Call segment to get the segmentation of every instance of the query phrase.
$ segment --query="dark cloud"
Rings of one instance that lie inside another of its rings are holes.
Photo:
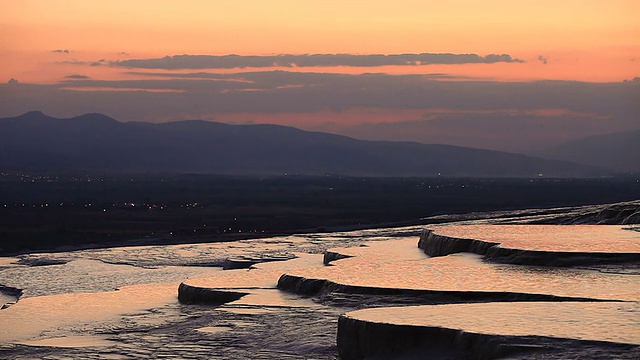
[[[111,66],[134,68],[174,70],[179,69],[216,69],[276,67],[328,67],[337,66],[360,67],[372,67],[393,65],[398,66],[412,66],[434,64],[496,63],[500,62],[521,63],[525,61],[503,54],[492,54],[485,56],[473,54],[425,53],[419,54],[394,54],[390,55],[376,54],[363,55],[345,54],[316,54],[294,55],[287,54],[268,56],[226,55],[219,56],[207,55],[183,55],[167,56],[163,58],[139,59],[134,59],[110,62]]]
[[[77,74],[73,74],[65,76],[65,78],[70,79],[81,79],[79,80],[85,79],[89,79],[90,77],[85,75]]]
[[[100,59],[100,60],[93,62],[92,61],[89,65],[94,67],[97,66],[102,66],[107,64],[107,63],[106,59]]]
[[[228,79],[233,75],[227,74],[205,72],[178,73],[172,72],[139,72],[131,71],[125,73],[128,75],[132,75],[145,77],[166,78],[198,79]]]
[[[170,119],[225,118],[237,121],[252,120],[260,123],[260,114],[267,114],[271,120],[286,117],[298,122],[297,127],[343,133],[357,137],[451,143],[468,146],[487,147],[516,151],[542,147],[570,137],[640,128],[640,79],[611,83],[592,83],[573,81],[502,82],[496,81],[441,81],[451,75],[441,73],[398,75],[371,73],[355,75],[332,73],[278,71],[259,71],[228,74],[211,72],[139,72],[128,72],[128,80],[102,80],[85,78],[80,74],[73,74],[56,84],[22,84],[15,86],[15,79],[0,85],[0,117],[7,117],[37,109],[62,117],[93,112],[105,113],[121,120],[160,121]],[[396,113],[405,113],[405,123],[375,124],[379,121],[393,121]],[[315,124],[305,123],[307,113],[315,116]],[[372,115],[380,109],[384,117]],[[354,126],[356,121],[365,125]]]
[[[438,129],[455,135],[456,130],[488,128],[482,135],[489,140],[492,130],[498,137],[515,130],[507,126],[513,120],[524,119],[537,109],[566,109],[568,114],[594,114],[599,116],[557,124],[550,120],[569,119],[567,115],[528,120],[528,129],[553,132],[559,134],[581,133],[586,129],[596,129],[595,123],[611,132],[623,128],[640,128],[640,104],[636,101],[640,96],[640,82],[592,83],[569,81],[506,82],[488,81],[444,81],[421,75],[362,74],[358,75],[273,71],[228,74],[199,73],[179,74],[174,78],[161,74],[134,80],[67,79],[57,84],[39,85],[25,83],[18,87],[0,83],[0,117],[10,116],[36,109],[62,116],[72,116],[80,113],[99,112],[108,114],[122,120],[156,120],[172,118],[198,118],[240,113],[269,114],[300,113],[300,127],[306,127],[303,113],[327,113],[327,122],[342,120],[332,119],[331,111],[370,109],[384,109],[393,120],[393,111],[422,113],[424,109],[452,109],[452,114],[441,115],[442,121],[405,125],[402,129],[404,134],[415,133],[416,140],[429,129]],[[382,134],[392,134],[392,129],[379,126],[368,130]],[[501,113],[495,109],[513,109],[517,115]],[[359,122],[369,122],[364,111]]]
[[[253,84],[242,81],[228,80],[191,79],[183,80],[159,80],[155,79],[118,80],[67,80],[59,84],[60,88],[88,89],[124,89],[135,89],[153,91],[169,90],[182,91],[194,94],[203,93],[208,94],[247,90],[265,90],[272,87],[266,84]]]
[[[290,77],[291,72],[279,70],[269,71],[247,72],[235,74],[225,74],[206,72],[177,73],[173,72],[126,72],[126,74],[131,75],[147,77],[176,78],[189,79],[229,79],[250,77],[254,79],[257,77],[278,77],[278,75],[284,75]],[[296,72],[295,78],[307,80],[333,78],[342,76],[342,74],[322,73],[312,73]],[[469,79],[469,77],[455,75],[444,73],[430,73],[428,74],[417,75],[424,78],[441,79]]]
[[[545,57],[541,55],[540,54],[537,58],[537,60],[539,60],[542,64],[546,65],[548,63],[548,59]]]
[[[69,54],[71,52],[67,49],[57,49],[55,50],[50,51],[53,53],[65,54]]]
[[[220,101],[215,107],[217,112],[255,111],[266,112],[317,111],[327,108],[338,110],[351,108],[356,104],[360,106],[382,106],[418,108],[422,106],[419,99],[416,95],[429,93],[428,88],[438,91],[437,80],[449,75],[443,74],[419,75],[398,75],[376,74],[349,75],[345,74],[293,72],[282,71],[267,71],[230,74],[200,73],[174,74],[146,74],[151,78],[130,80],[80,80],[63,82],[59,85],[64,88],[109,89],[135,89],[151,91],[179,91],[192,96],[191,102],[201,98],[210,98],[211,104]],[[340,97],[335,98],[337,94],[344,94]],[[411,99],[416,103],[409,105]],[[377,98],[386,96],[386,99]],[[402,95],[405,91],[409,94]]]
[[[55,85],[60,89],[68,87],[94,89],[105,88],[114,89],[173,90],[182,92],[157,96],[151,93],[135,95],[144,98],[147,105],[142,107],[129,93],[117,102],[117,107],[132,114],[137,113],[136,109],[161,113],[179,113],[187,111],[203,113],[228,113],[243,112],[272,113],[338,111],[355,108],[415,109],[434,108],[445,108],[466,110],[507,109],[569,109],[573,111],[603,114],[623,113],[636,114],[640,112],[640,108],[633,99],[640,95],[635,82],[607,84],[555,81],[510,83],[483,81],[439,81],[420,75],[397,75],[375,74],[350,75],[275,71],[232,74],[222,74],[216,79],[154,79],[105,81],[101,80],[77,80]],[[118,98],[118,94],[68,94],[69,97],[90,96],[93,102]]]
[[[74,58],[74,59],[56,62],[56,63],[61,64],[75,65],[102,66],[107,64],[107,60],[106,59],[102,59],[95,61],[85,61],[79,60]]]
[[[59,61],[55,63],[59,64],[76,65],[89,65],[89,63],[88,62],[75,59],[70,59],[72,60]]]

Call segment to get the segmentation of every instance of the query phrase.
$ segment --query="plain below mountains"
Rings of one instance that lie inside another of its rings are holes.
[[[195,120],[156,124],[140,122],[121,122],[100,114],[89,114],[67,119],[52,118],[40,112],[30,112],[17,117],[0,119],[0,169],[22,171],[95,171],[106,172],[197,173],[247,175],[276,175],[289,174],[312,175],[335,174],[361,176],[428,176],[483,177],[595,177],[608,174],[594,167],[503,152],[443,145],[434,145],[409,142],[367,141],[325,133],[304,131],[290,127],[270,125],[233,125]]]

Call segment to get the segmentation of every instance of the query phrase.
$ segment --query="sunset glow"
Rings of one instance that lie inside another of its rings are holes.
[[[105,358],[272,359],[494,359],[640,359],[640,48],[640,0],[133,0],[0,0],[0,359]]]
[[[455,1],[451,2],[407,1],[391,4],[358,0],[349,2],[327,1],[317,4],[285,0],[265,2],[259,1],[184,1],[178,4],[172,1],[100,2],[72,1],[58,2],[28,0],[3,4],[0,26],[2,60],[0,77],[7,81],[10,77],[29,82],[52,81],[56,74],[64,74],[71,62],[157,57],[178,54],[239,54],[246,55],[340,53],[359,54],[430,53],[506,53],[525,60],[528,64],[516,67],[503,66],[487,69],[448,69],[471,76],[511,79],[574,79],[586,81],[619,81],[637,76],[640,62],[640,26],[635,15],[640,12],[640,3],[632,0],[604,1],[484,1]],[[116,78],[118,73],[84,69],[97,76]],[[548,59],[547,66],[541,66],[538,55]],[[404,71],[384,68],[384,72]],[[55,50],[68,50],[63,53],[50,53]]]
[[[615,92],[631,98],[639,91],[634,79],[640,76],[640,26],[635,15],[640,12],[640,3],[632,0],[598,1],[458,1],[444,2],[407,0],[393,3],[354,1],[297,2],[288,0],[268,1],[116,1],[106,2],[30,0],[4,3],[0,20],[0,83],[0,116],[13,116],[36,108],[56,116],[71,116],[86,112],[103,112],[124,121],[139,120],[158,122],[195,118],[236,123],[272,123],[363,136],[338,128],[358,124],[421,121],[444,109],[447,114],[476,114],[514,109],[520,114],[538,114],[549,109],[613,120],[606,125],[611,132],[640,127],[634,117],[638,109],[599,84],[615,84]],[[578,97],[569,82],[583,82],[588,89]],[[558,86],[545,82],[549,90],[540,92],[534,82],[559,81]],[[542,100],[551,91],[559,94]],[[611,95],[614,103],[603,100]]]

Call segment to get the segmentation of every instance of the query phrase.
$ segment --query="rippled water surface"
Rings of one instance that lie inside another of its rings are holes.
[[[510,291],[632,301],[632,305],[621,305],[629,321],[637,319],[640,288],[639,275],[583,269],[531,267],[491,264],[472,254],[459,254],[431,259],[416,247],[422,226],[246,240],[225,243],[127,247],[25,255],[15,258],[0,258],[0,285],[24,289],[24,295],[17,303],[0,312],[0,358],[148,358],[152,356],[183,358],[305,358],[332,359],[336,357],[335,339],[338,316],[349,309],[323,305],[312,299],[276,290],[276,283],[282,274],[332,280],[343,284],[418,289],[466,291]],[[520,237],[518,241],[540,247],[551,231],[557,231],[547,247],[582,249],[593,242],[582,237],[601,239],[620,251],[635,251],[637,233],[616,227],[572,227],[577,230],[572,236],[569,228],[537,227],[527,230],[507,227],[508,233],[531,233],[531,238]],[[239,300],[219,307],[179,304],[176,291],[181,281],[196,286],[242,291],[248,294]],[[570,328],[570,316],[580,316],[586,329],[602,320],[617,323],[617,312],[609,305],[584,303],[552,308]],[[280,260],[255,264],[250,269],[220,270],[226,258]],[[504,311],[504,316],[530,310],[501,304],[485,308],[488,314]],[[323,266],[323,252],[328,249],[352,257],[332,262],[331,266]],[[466,324],[483,321],[462,305],[454,310],[468,315]],[[490,241],[495,241],[499,229],[484,226]],[[451,313],[444,311],[439,314],[444,320]],[[437,227],[453,232],[457,227]],[[530,311],[544,313],[539,306]]]
[[[594,270],[566,268],[554,268],[484,263],[479,255],[464,253],[441,257],[429,258],[417,248],[415,237],[369,244],[371,246],[336,250],[338,252],[355,256],[334,262],[335,266],[299,269],[289,273],[303,277],[328,279],[343,284],[393,288],[456,291],[498,291],[543,294],[574,297],[584,297],[597,299],[636,300],[640,299],[640,277],[636,275],[603,272]]]
[[[19,302],[0,312],[0,357],[24,358],[53,357],[67,357],[114,358],[123,355],[128,358],[148,358],[150,354],[181,358],[208,358],[217,354],[229,358],[273,358],[273,350],[285,359],[305,349],[321,358],[332,358],[335,351],[335,321],[340,312],[319,305],[308,299],[274,289],[278,279],[283,273],[297,268],[322,267],[322,254],[327,247],[358,245],[365,241],[382,241],[407,232],[418,234],[421,228],[404,228],[293,236],[220,243],[159,246],[143,246],[23,255],[18,258],[0,258],[0,284],[25,290]],[[189,281],[211,287],[243,289],[248,295],[237,301],[218,308],[180,305],[177,300],[177,288],[181,281]],[[227,258],[292,259],[258,264],[255,268],[224,271],[220,267]],[[292,332],[309,334],[309,338],[292,341]],[[223,334],[216,331],[195,331],[199,329],[219,329],[231,329]],[[3,303],[13,301],[13,297],[2,295]],[[233,345],[242,340],[243,346]]]
[[[21,342],[21,344],[32,346],[63,347],[75,348],[78,347],[103,347],[113,345],[114,343],[99,336],[65,336],[67,337],[51,338],[47,338],[39,340]]]
[[[452,328],[474,333],[524,336],[537,335],[585,340],[608,341],[640,345],[640,306],[639,302],[625,303],[576,303],[566,302],[560,303],[550,302],[525,303],[512,303],[461,304],[367,309],[349,313],[347,316],[372,322]]]
[[[15,301],[17,299],[13,296],[11,296],[0,293],[0,306],[2,306],[4,304],[10,303]]]
[[[428,226],[438,234],[457,238],[474,239],[501,243],[500,247],[533,250],[572,252],[603,252],[607,253],[616,252],[627,252],[636,253],[640,252],[640,232],[637,227],[605,225],[490,225],[480,224],[482,225],[450,225]]]

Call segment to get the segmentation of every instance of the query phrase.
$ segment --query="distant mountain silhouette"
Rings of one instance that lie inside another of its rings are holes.
[[[545,160],[523,155],[445,145],[431,145],[407,142],[366,141],[325,133],[304,131],[290,127],[271,125],[233,125],[195,120],[156,124],[140,122],[120,122],[101,114],[88,114],[68,119],[52,118],[40,112],[30,112],[14,118],[0,119],[0,169],[28,171],[58,171],[149,172],[234,174],[293,174],[312,175],[333,174],[375,176],[439,176],[500,177],[535,177],[542,172],[545,176],[560,177],[582,177],[601,176],[603,172],[593,167],[558,161]]]
[[[635,131],[623,132],[601,135],[587,137],[582,139],[569,142],[549,149],[539,153],[538,155],[552,159],[557,159],[595,166],[620,172],[629,172],[640,173],[640,130]]]

